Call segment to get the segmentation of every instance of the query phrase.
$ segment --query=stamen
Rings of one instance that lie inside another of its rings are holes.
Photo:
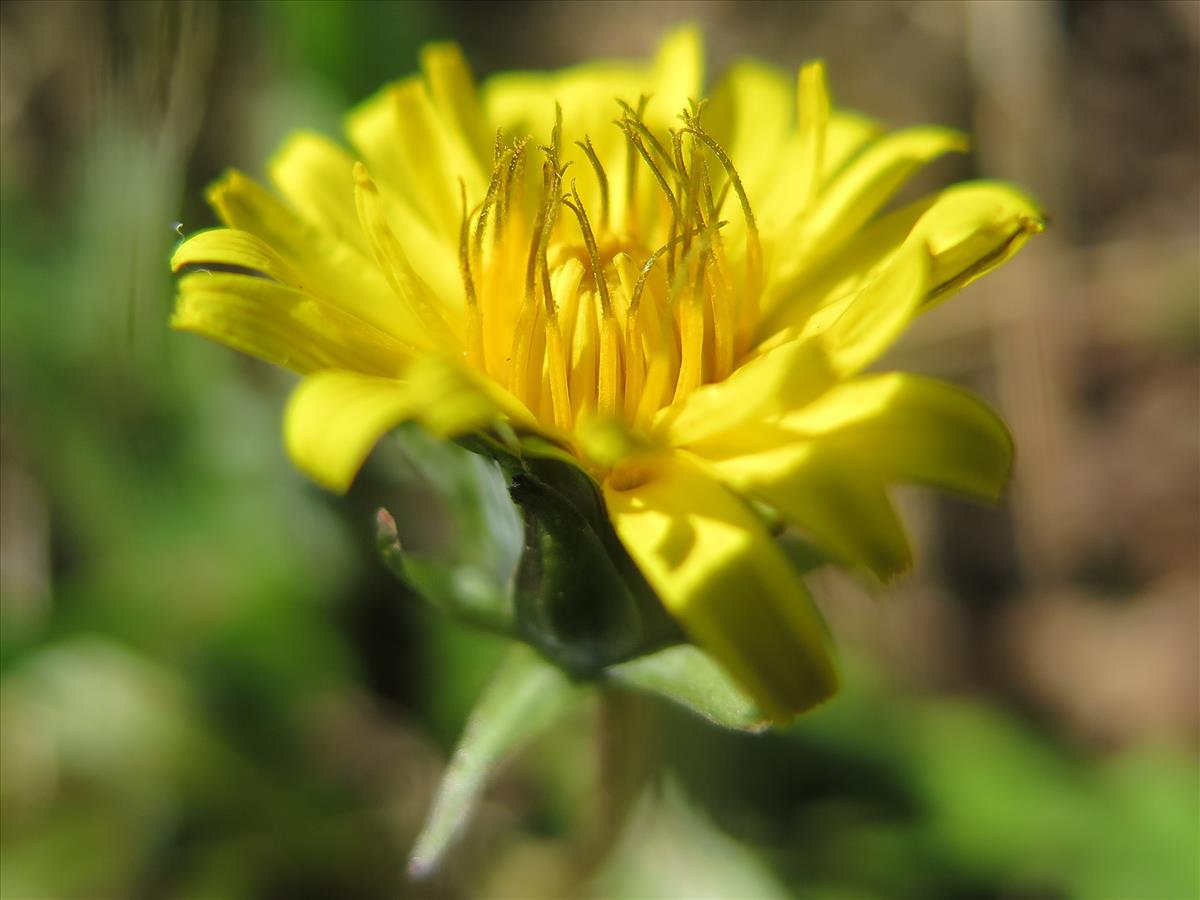
[[[497,196],[505,167],[505,160],[511,151],[500,151],[500,134],[498,130],[496,151],[499,155],[494,165],[486,194],[480,210],[479,217],[475,230],[474,241],[475,258],[481,259],[483,240],[490,210],[496,204]],[[500,212],[497,204],[497,229],[500,223]]]
[[[645,356],[640,331],[627,324],[625,347],[625,382],[623,414],[627,420],[631,420],[636,416],[637,405],[641,398],[645,381]]]
[[[562,203],[572,210],[578,220],[591,265],[601,303],[601,308],[605,317],[612,317],[613,313],[610,296],[602,265],[597,243],[581,200],[573,182],[571,194],[562,199]]]
[[[677,402],[697,387],[702,381],[704,332],[704,303],[706,255],[700,254],[690,302],[681,305],[680,314],[681,362],[673,402]]]
[[[709,231],[710,245],[709,253],[712,263],[709,270],[712,283],[712,309],[714,336],[714,365],[712,375],[713,380],[720,381],[733,371],[737,319],[730,274],[719,223],[718,227]],[[704,216],[710,222],[716,218],[717,208],[713,197],[711,181],[706,160],[701,155],[696,163],[700,169],[700,192],[704,207]]]
[[[498,130],[493,147],[493,167],[477,206],[471,207],[466,182],[460,179],[459,264],[465,307],[465,332],[455,310],[454,349],[495,380],[557,434],[570,432],[582,418],[620,419],[627,428],[650,429],[663,407],[680,400],[702,384],[728,376],[754,327],[762,276],[762,255],[756,221],[739,175],[727,153],[699,124],[703,103],[690,102],[674,129],[658,129],[645,120],[648,97],[642,96],[635,107],[622,102],[618,126],[626,139],[627,173],[624,215],[599,150],[586,134],[576,144],[597,179],[587,208],[575,182],[565,183],[563,111],[558,104],[544,153],[540,196],[534,173],[525,171],[535,140],[507,138]],[[378,201],[360,179],[362,217],[377,253],[382,253],[398,290],[420,292],[405,261],[393,255]],[[730,189],[737,193],[746,227],[744,261],[724,245],[720,212]],[[569,208],[578,223],[578,234],[561,221],[561,207]],[[636,185],[641,162],[648,168],[655,184]],[[415,311],[424,317],[450,312],[424,304]],[[710,152],[724,170],[712,168]]]
[[[465,180],[459,178],[462,215],[460,238],[460,270],[464,286],[467,308],[468,357],[473,365],[486,372],[482,341],[482,319],[470,266],[469,240],[469,225],[470,215],[467,208]]]
[[[642,331],[637,325],[635,312],[632,308],[632,293],[638,276],[632,258],[627,252],[619,252],[612,258],[612,265],[616,272],[624,304],[617,306],[618,314],[623,313],[620,323],[624,336],[624,374],[625,378],[623,416],[627,422],[632,421],[645,379],[645,350]]]
[[[530,373],[530,350],[538,311],[535,298],[538,255],[547,215],[547,204],[543,203],[539,208],[532,233],[527,259],[524,292],[518,320],[513,337],[513,347],[510,360],[510,388],[517,397],[528,404],[532,395],[529,391]],[[543,167],[543,195],[549,197],[553,168],[548,160]]]
[[[575,319],[571,349],[570,389],[575,413],[580,416],[595,411],[597,379],[597,363],[599,336],[596,320],[596,305],[593,292],[580,286],[577,290],[577,301],[575,305]]]
[[[599,377],[597,410],[601,416],[611,417],[616,415],[620,373],[620,352],[619,335],[606,280],[596,240],[574,183],[570,198],[564,198],[562,202],[575,213],[587,249],[601,304]]]
[[[677,198],[670,188],[662,172],[652,159],[640,137],[639,132],[634,128],[631,120],[626,119],[618,123],[625,132],[628,139],[641,156],[654,175],[664,195],[667,199],[671,207],[676,220],[682,222],[682,216]]]
[[[638,403],[634,426],[644,431],[648,429],[656,412],[661,408],[671,375],[671,360],[666,354],[658,353],[651,358],[644,388]]]
[[[539,251],[548,214],[552,180],[555,174],[555,168],[548,160],[543,166],[543,193],[544,201],[538,211],[533,230],[527,260],[524,296],[525,303],[530,303],[534,297],[536,269]]]
[[[677,169],[680,174],[679,184],[684,196],[683,223],[691,224],[693,217],[699,217],[698,202],[700,167],[701,158],[694,140],[692,142],[692,164],[690,172],[683,159],[682,133],[676,130],[671,130],[673,150],[676,158]],[[685,231],[680,253],[685,257],[690,249],[690,233]],[[699,226],[703,227],[702,217]]]
[[[550,171],[550,188],[547,194],[544,220],[538,244],[538,258],[540,265],[545,318],[546,363],[553,414],[556,425],[564,429],[570,429],[572,417],[566,361],[553,293],[547,259],[547,247],[557,219],[561,189],[561,177],[566,168],[558,169],[557,150],[547,164]]]
[[[554,175],[554,185],[547,199],[547,210],[544,223],[538,244],[538,259],[541,272],[541,282],[543,290],[543,299],[548,317],[553,318],[556,312],[556,308],[553,299],[547,260],[547,250],[550,236],[552,233],[557,219],[559,200],[558,193],[559,177]]]
[[[626,158],[626,171],[627,175],[626,186],[625,224],[626,230],[630,232],[634,231],[636,215],[636,193],[637,171],[636,159],[637,153],[631,142],[628,143]],[[643,94],[639,99],[635,118],[640,119],[644,113],[649,97]],[[618,104],[624,105],[618,98]]]
[[[576,144],[583,150],[594,170],[601,190],[601,209],[600,226],[602,230],[607,230],[609,221],[610,205],[609,186],[607,176],[590,140],[586,135],[584,141],[577,141]]]
[[[699,120],[689,116],[685,130],[705,143],[724,167],[740,202],[747,229],[746,242],[746,286],[740,309],[737,339],[737,354],[743,353],[748,349],[756,323],[762,284],[762,251],[754,215],[739,175],[726,151],[700,125]]]
[[[615,317],[608,316],[600,324],[600,346],[598,398],[597,408],[600,416],[612,418],[618,415],[618,399],[621,395],[622,358],[619,325]]]
[[[751,207],[740,178],[732,161],[720,144],[703,130],[697,121],[691,119],[684,131],[691,134],[705,143],[718,159],[727,172],[734,189],[738,196],[747,225],[749,231],[757,236],[757,226]]]
[[[642,299],[650,276],[658,261],[669,254],[685,235],[676,235],[647,258],[630,293],[630,306],[627,315],[626,348],[631,360],[627,366],[626,415],[642,425],[648,425],[650,416],[658,409],[671,376],[678,371],[679,349],[672,316],[664,304],[654,304],[653,315],[642,313]],[[648,371],[642,351],[642,341],[651,349]],[[641,363],[634,376],[628,377],[635,363]],[[669,268],[667,277],[669,287],[674,274]]]
[[[556,317],[551,315],[546,321],[545,335],[546,345],[546,364],[548,372],[552,407],[555,424],[560,428],[566,430],[572,426],[572,411],[568,380],[567,364],[562,335]]]
[[[682,228],[682,213],[677,199],[667,182],[665,177],[648,152],[637,131],[630,120],[627,118],[618,123],[624,132],[630,145],[636,149],[654,176],[672,211],[672,218],[669,230],[672,241]],[[675,285],[675,261],[674,254],[669,254],[667,259],[668,285]]]
[[[647,260],[643,266],[632,292],[629,313],[630,317],[636,314],[646,282],[655,264],[678,243],[683,240],[684,235],[677,235],[655,251]],[[694,228],[689,235],[694,236],[699,230]],[[718,226],[724,226],[727,222],[721,222]]]
[[[460,273],[463,279],[465,296],[469,307],[477,307],[478,303],[471,272],[468,236],[469,238],[469,216],[467,204],[465,181],[459,177],[461,209],[460,249]]]
[[[530,140],[526,137],[517,142],[512,149],[512,157],[505,173],[503,187],[501,195],[502,202],[497,208],[496,231],[496,239],[499,240],[503,223],[507,218],[513,203],[512,186],[515,181],[518,186],[518,193],[522,190],[524,176],[525,150]],[[516,200],[520,203],[520,195]]]
[[[621,120],[627,122],[647,141],[666,169],[677,175],[674,162],[656,135],[645,124],[643,118],[646,103],[650,98],[643,96],[636,111],[625,102],[617,100],[625,113]]]
[[[551,145],[553,149],[553,163],[557,167],[562,154],[562,127],[563,117],[561,104],[556,101],[555,108],[555,124],[552,131]]]

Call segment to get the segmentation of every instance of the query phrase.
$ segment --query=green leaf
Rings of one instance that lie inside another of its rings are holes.
[[[419,878],[429,874],[470,818],[490,774],[508,755],[543,731],[574,703],[582,689],[571,683],[559,669],[543,660],[531,648],[515,643],[474,709],[442,779],[430,814],[410,856],[408,870],[410,877]]]
[[[678,645],[610,668],[607,675],[617,682],[657,694],[681,705],[717,725],[731,729],[755,732],[764,730],[770,723],[751,701],[710,657],[694,646]]]

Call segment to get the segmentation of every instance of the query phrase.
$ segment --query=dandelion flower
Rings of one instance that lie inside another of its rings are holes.
[[[937,126],[885,131],[875,121],[831,105],[821,62],[806,64],[795,79],[755,62],[736,64],[705,100],[698,37],[685,29],[667,36],[650,65],[595,63],[552,73],[502,73],[477,86],[457,46],[427,46],[420,74],[387,86],[347,117],[351,152],[318,134],[296,134],[269,164],[278,197],[235,171],[212,186],[209,198],[226,227],[191,236],[172,259],[182,276],[173,324],[302,374],[285,416],[285,443],[295,463],[319,483],[342,492],[383,434],[409,420],[446,439],[502,429],[528,453],[566,457],[592,480],[624,549],[689,639],[716,659],[772,719],[784,720],[832,695],[838,681],[826,629],[803,583],[766,524],[787,523],[841,564],[887,579],[910,564],[910,549],[887,493],[891,484],[914,481],[989,499],[999,496],[1010,470],[1012,446],[1004,425],[982,402],[955,386],[910,374],[865,372],[915,317],[1011,257],[1042,224],[1036,205],[1014,188],[993,182],[966,182],[888,212],[889,200],[921,165],[967,147],[961,133]]]

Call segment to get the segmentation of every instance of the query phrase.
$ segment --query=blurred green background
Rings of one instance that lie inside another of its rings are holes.
[[[5,898],[740,897],[1180,900],[1200,896],[1200,614],[1200,270],[1200,5],[1193,3],[370,3],[4,3],[0,8],[0,399],[0,894]],[[629,763],[655,773],[613,851],[597,862],[597,711],[586,707],[504,768],[442,872],[418,885],[405,881],[404,861],[466,713],[502,648],[426,613],[374,557],[371,512],[388,505],[415,546],[453,542],[462,518],[452,500],[457,457],[428,461],[385,448],[347,499],[327,497],[296,474],[283,456],[278,424],[290,377],[167,327],[173,289],[166,262],[178,234],[212,224],[202,190],[228,164],[261,176],[267,155],[296,126],[339,134],[341,112],[385,81],[413,70],[422,41],[456,38],[480,74],[650,53],[663,29],[683,19],[706,27],[712,78],[740,55],[793,67],[817,54],[828,59],[835,98],[898,125],[941,121],[975,133],[975,155],[933,167],[924,187],[981,173],[1022,183],[1049,207],[1053,228],[1007,267],[922,322],[891,361],[967,383],[994,400],[1013,427],[1020,448],[1014,490],[998,512],[918,492],[901,496],[922,562],[884,594],[824,571],[812,583],[845,652],[848,687],[840,699],[780,734],[723,733],[666,706],[641,704],[635,730],[608,735]]]

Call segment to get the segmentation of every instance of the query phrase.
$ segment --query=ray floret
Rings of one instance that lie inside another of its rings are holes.
[[[350,151],[316,135],[296,135],[269,167],[279,197],[231,171],[208,194],[225,227],[191,236],[171,262],[183,276],[172,323],[303,375],[285,415],[285,441],[294,461],[320,484],[344,491],[381,435],[409,420],[444,438],[503,431],[569,460],[587,475],[623,548],[689,639],[713,656],[772,719],[783,721],[830,696],[838,684],[829,637],[804,584],[773,539],[772,527],[789,526],[844,566],[885,579],[908,567],[912,554],[887,492],[894,483],[919,482],[990,499],[1001,494],[1011,466],[1012,442],[996,414],[967,392],[923,377],[866,371],[918,316],[1012,257],[1044,224],[1037,206],[1018,190],[997,182],[966,182],[889,212],[891,197],[926,163],[967,146],[958,132],[929,126],[892,131],[830,102],[823,63],[808,63],[795,78],[754,62],[735,65],[705,101],[699,36],[687,28],[670,34],[650,65],[599,63],[553,73],[507,73],[477,85],[457,47],[437,44],[422,55],[422,73],[387,86],[349,114]]]

